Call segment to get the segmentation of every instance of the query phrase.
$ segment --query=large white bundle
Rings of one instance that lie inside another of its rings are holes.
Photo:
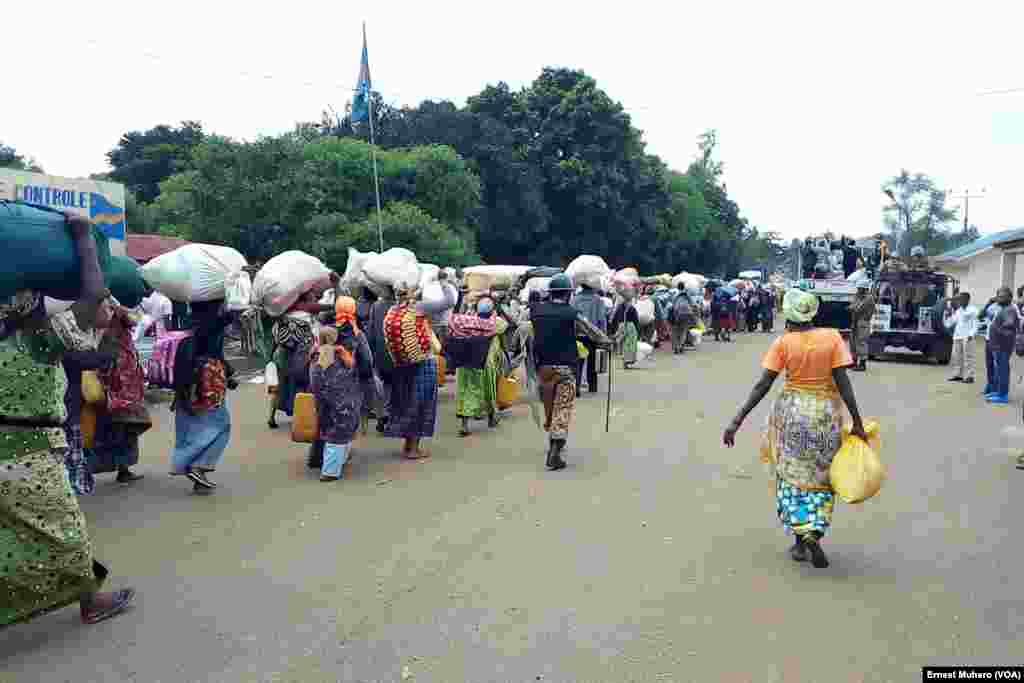
[[[420,280],[419,285],[421,289],[425,289],[429,284],[438,281],[441,270],[438,266],[431,264],[423,264],[419,264],[420,274]]]
[[[635,303],[635,308],[637,312],[640,324],[644,326],[655,323],[655,304],[652,298],[644,296]]]
[[[627,268],[615,272],[612,281],[615,288],[620,293],[624,290],[631,289],[633,290],[638,289],[641,284],[639,276],[635,268]]]
[[[848,282],[853,283],[870,283],[870,278],[865,269],[862,268],[853,272],[847,279]]]
[[[699,274],[689,273],[684,271],[672,278],[672,286],[677,287],[682,282],[685,286],[686,290],[702,290],[707,278]]]
[[[534,291],[539,291],[545,294],[547,294],[551,278],[547,277],[537,277],[528,279],[520,294],[520,300],[524,303],[528,302],[530,294]]]
[[[463,269],[464,283],[470,291],[487,291],[493,289],[510,289],[522,275],[531,270],[533,266],[517,266],[481,265]]]
[[[360,252],[356,249],[350,247],[348,251],[348,258],[345,272],[341,279],[340,287],[342,291],[354,296],[357,294],[359,289],[366,286],[366,281],[363,271],[363,267],[370,258],[378,255],[377,252]]]
[[[379,287],[386,286],[398,289],[414,289],[418,287],[421,275],[417,258],[411,251],[403,248],[391,248],[381,254],[371,256],[363,265],[363,273],[369,283]]]
[[[612,272],[604,260],[598,256],[590,255],[581,255],[572,261],[564,272],[572,281],[576,287],[585,285],[593,289],[600,289],[604,278]]]
[[[236,274],[248,265],[245,259],[237,250],[229,247],[200,244],[188,244],[155,258],[140,269],[143,279],[155,290],[175,301],[184,302],[203,302],[226,298],[225,286],[229,275]]]
[[[253,282],[252,300],[254,305],[261,306],[272,317],[283,315],[305,292],[313,290],[318,294],[331,287],[330,271],[324,263],[315,257],[300,251],[294,250],[282,253],[270,259],[258,272]]]

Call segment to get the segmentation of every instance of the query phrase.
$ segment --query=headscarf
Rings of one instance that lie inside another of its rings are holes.
[[[358,333],[360,331],[356,315],[357,309],[356,301],[352,298],[347,296],[337,297],[335,304],[335,321],[337,326],[340,327],[346,323],[350,324],[354,332]]]
[[[783,303],[783,310],[784,318],[789,322],[804,324],[811,322],[818,312],[819,300],[817,296],[798,289],[791,289],[786,293]]]
[[[318,350],[318,354],[317,363],[321,368],[326,369],[333,365],[339,357],[346,368],[352,368],[354,363],[354,358],[353,353],[338,343],[338,332],[335,327],[325,326],[320,328],[319,338],[320,344]]]

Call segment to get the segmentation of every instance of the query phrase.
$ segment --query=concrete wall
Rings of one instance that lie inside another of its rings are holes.
[[[997,249],[990,249],[970,258],[951,264],[939,264],[940,269],[960,281],[960,289],[970,293],[973,302],[983,302],[994,296],[996,291],[1002,285],[1002,264],[1003,252]],[[1012,284],[1014,291],[1021,283],[1021,277],[1024,273],[1015,272]],[[1017,255],[1008,255],[1009,259],[1016,261]]]

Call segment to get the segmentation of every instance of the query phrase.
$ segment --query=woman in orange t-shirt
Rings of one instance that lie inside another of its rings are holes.
[[[774,465],[777,479],[776,493],[778,517],[788,532],[797,535],[790,555],[798,562],[810,560],[816,568],[827,568],[828,561],[819,543],[831,524],[834,499],[829,480],[829,468],[842,440],[843,403],[848,408],[853,422],[852,433],[867,440],[853,390],[846,371],[853,363],[848,347],[836,329],[815,327],[812,322],[820,302],[815,295],[796,289],[786,293],[783,306],[788,332],[775,340],[762,361],[764,373],[735,418],[724,432],[723,441],[728,448],[734,446],[736,433],[747,416],[767,394],[779,374],[786,371],[786,383],[771,412],[762,453]]]

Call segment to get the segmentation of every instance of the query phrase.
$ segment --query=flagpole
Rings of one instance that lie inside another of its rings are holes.
[[[373,117],[372,94],[371,90],[367,94],[368,115],[370,136],[372,164],[374,177],[375,194],[378,229],[379,244],[381,253],[383,253],[384,248],[379,180],[375,142]],[[365,22],[363,22],[364,46],[366,45],[366,29]]]

